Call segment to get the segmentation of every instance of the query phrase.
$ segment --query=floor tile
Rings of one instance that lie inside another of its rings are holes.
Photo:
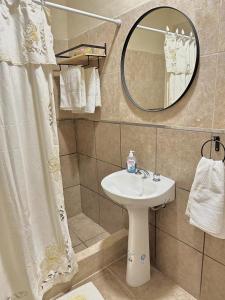
[[[136,288],[128,287],[131,292],[134,296],[136,300],[175,300],[195,300],[195,298],[162,274],[162,273],[155,269],[156,268],[151,267],[151,280],[147,283],[140,287]],[[113,273],[126,285],[126,258],[125,258],[109,266],[109,270]]]
[[[83,284],[90,281],[94,284],[101,294],[103,296],[104,300],[134,300],[136,299],[129,290],[125,287],[123,285],[112,273],[107,270],[104,270],[92,276],[87,280],[81,283]],[[75,288],[79,286],[80,285],[76,286],[75,287]]]
[[[69,219],[68,222],[70,230],[75,233],[82,242],[89,240],[104,232],[105,231],[101,226],[97,224],[92,220],[85,215],[86,214],[81,213]]]

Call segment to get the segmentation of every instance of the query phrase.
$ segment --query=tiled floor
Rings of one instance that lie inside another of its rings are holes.
[[[94,244],[99,241],[104,239],[107,238],[110,234],[83,213],[81,213],[71,218],[69,218],[68,222],[69,230],[72,242],[72,243],[75,253],[77,253]]]
[[[151,269],[151,281],[142,286],[137,288],[132,288],[127,285],[125,280],[126,264],[126,259],[124,258],[105,269],[88,278],[89,279],[82,282],[82,283],[74,287],[74,288],[87,282],[92,281],[101,293],[105,300],[196,300],[196,299],[180,287],[174,283],[153,267]]]

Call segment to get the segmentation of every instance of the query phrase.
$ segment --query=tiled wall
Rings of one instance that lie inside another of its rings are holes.
[[[55,77],[54,84],[54,88],[56,107],[56,111],[58,127],[58,132],[60,148],[60,156],[62,177],[64,192],[65,201],[65,205],[68,217],[69,218],[81,212],[80,180],[78,165],[78,159],[76,142],[75,125],[74,120],[70,119],[62,119],[63,112],[59,112],[59,79]]]
[[[133,130],[137,127],[131,128],[123,127],[118,123],[95,122],[88,120],[76,120],[77,151],[79,154],[79,164],[81,191],[81,203],[83,212],[105,228],[108,232],[113,233],[128,225],[128,218],[126,209],[123,208],[110,200],[105,194],[101,187],[101,180],[107,175],[120,170],[124,167],[129,147],[130,147],[131,141],[126,131],[130,129]],[[150,215],[151,254],[153,262],[155,261],[155,249],[154,244],[155,238],[154,236],[155,214]],[[146,147],[146,151],[153,150],[152,145],[150,142]],[[142,161],[147,160],[147,157],[142,156]],[[155,131],[151,133],[155,137]],[[146,130],[151,131],[151,127]],[[153,166],[153,163],[148,166]],[[140,135],[144,137],[142,133]]]
[[[200,158],[200,151],[202,143],[214,133],[219,133],[225,143],[225,35],[225,0],[153,0],[120,17],[123,23],[120,29],[109,23],[100,26],[69,42],[71,46],[79,42],[94,43],[107,43],[108,49],[108,56],[101,70],[102,108],[97,110],[94,115],[85,117],[96,122],[86,121],[77,121],[77,137],[80,160],[82,194],[89,193],[93,196],[100,195],[99,181],[102,176],[123,166],[129,149],[135,149],[139,161],[139,165],[175,179],[177,186],[176,201],[156,214],[156,224],[151,217],[155,235],[156,263],[158,268],[200,300],[225,300],[225,241],[213,238],[188,224],[185,214],[185,209],[197,162]],[[201,49],[200,58],[200,68],[192,87],[179,103],[167,110],[155,113],[144,112],[139,110],[128,101],[122,90],[120,75],[120,62],[122,48],[128,32],[133,24],[143,13],[152,8],[160,5],[169,5],[181,10],[191,18],[195,25],[199,36]],[[65,114],[61,118],[79,118],[84,116]],[[96,217],[95,205],[89,210]],[[97,205],[104,205],[104,197]],[[117,218],[122,215],[119,208]],[[206,149],[205,155],[209,154],[210,149]],[[86,208],[92,205],[85,203]],[[90,200],[90,195],[85,198]]]
[[[126,52],[125,63],[125,77],[127,86],[130,93],[133,99],[138,99],[138,104],[142,107],[146,109],[153,108],[157,108],[164,107],[165,95],[165,60],[164,55],[160,54],[153,53],[147,52],[130,49]]]

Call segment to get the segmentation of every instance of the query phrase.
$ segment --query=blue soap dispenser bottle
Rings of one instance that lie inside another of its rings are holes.
[[[135,173],[136,171],[136,158],[134,154],[136,152],[132,150],[131,149],[127,158],[127,172],[131,173]]]

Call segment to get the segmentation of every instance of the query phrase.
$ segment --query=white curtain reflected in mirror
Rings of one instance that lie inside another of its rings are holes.
[[[167,7],[163,7],[151,11],[144,16],[130,32],[124,47],[122,59],[122,79],[125,92],[133,103],[140,108],[146,110],[162,110],[172,105],[181,98],[189,86],[197,70],[198,56],[198,42],[196,33],[192,23],[184,14],[175,9]]]

